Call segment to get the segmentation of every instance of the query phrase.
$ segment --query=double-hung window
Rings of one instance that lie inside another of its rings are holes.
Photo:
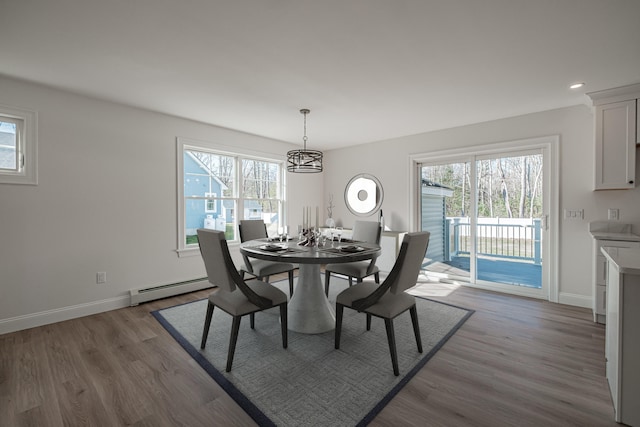
[[[36,113],[29,111],[8,107],[0,105],[0,183],[17,184],[37,184],[37,156]]]
[[[224,231],[228,242],[239,241],[237,224],[240,219],[257,219],[265,221],[269,233],[276,234],[279,226],[283,225],[284,199],[284,171],[282,159],[271,158],[246,152],[236,152],[229,148],[201,142],[178,138],[178,198],[180,205],[178,211],[178,254],[188,253],[197,248],[197,228],[205,228]]]

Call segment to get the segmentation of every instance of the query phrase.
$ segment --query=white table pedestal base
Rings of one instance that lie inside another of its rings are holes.
[[[288,329],[297,332],[311,334],[323,333],[335,329],[335,317],[334,310],[325,295],[320,272],[320,264],[300,264],[298,280],[292,297],[288,305]]]

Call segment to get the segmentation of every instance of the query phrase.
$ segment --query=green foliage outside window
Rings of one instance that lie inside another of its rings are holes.
[[[230,240],[232,240],[234,236],[233,229],[233,225],[231,224],[227,224],[226,226],[225,235],[225,239]],[[186,238],[186,244],[189,245],[194,244],[198,244],[198,239],[197,235],[187,235]]]
[[[477,175],[477,200],[478,217],[495,218],[534,218],[542,216],[542,155],[533,155],[519,156],[480,160],[476,162]],[[453,196],[445,198],[447,216],[471,216],[470,207],[470,198],[472,194],[470,176],[470,166],[468,162],[422,167],[422,178],[449,188],[453,191]]]

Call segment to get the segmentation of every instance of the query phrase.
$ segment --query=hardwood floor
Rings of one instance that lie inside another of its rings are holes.
[[[605,376],[604,327],[593,323],[590,310],[468,288],[458,288],[449,295],[434,299],[477,310],[474,314],[412,380],[394,398],[372,422],[371,426],[616,426]],[[0,336],[0,426],[117,426],[124,425],[147,426],[248,426],[256,423],[206,374],[149,313],[154,310],[206,297],[210,291],[205,290],[150,303]]]

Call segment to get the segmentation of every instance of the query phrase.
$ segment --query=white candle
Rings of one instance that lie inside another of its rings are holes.
[[[318,230],[319,220],[319,208],[320,207],[316,206],[316,212],[315,225],[315,229]]]

